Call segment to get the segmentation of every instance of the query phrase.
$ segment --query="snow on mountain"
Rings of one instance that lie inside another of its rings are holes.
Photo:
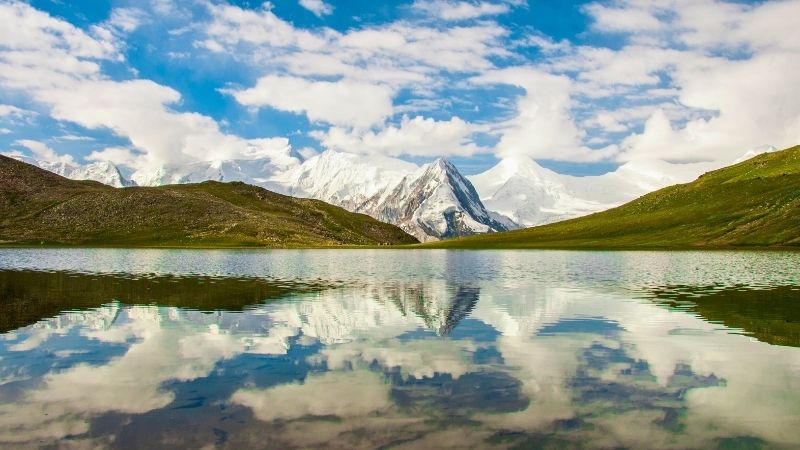
[[[162,167],[155,169],[141,169],[134,172],[131,178],[139,186],[157,186],[169,184],[176,184],[195,183],[212,180],[222,182],[240,181],[273,189],[277,186],[270,180],[277,175],[297,167],[301,164],[300,160],[294,157],[282,157],[286,155],[274,155],[276,156],[249,160],[238,159],[230,160],[220,160],[190,163],[182,166]]]
[[[17,155],[10,155],[22,161],[52,172],[67,178],[79,180],[91,180],[116,187],[122,187],[134,185],[132,181],[123,176],[119,168],[111,162],[103,161],[94,162],[83,165],[62,161],[54,162],[38,160],[29,157]]]
[[[197,162],[178,167],[161,167],[154,170],[137,170],[131,177],[136,184],[142,186],[157,186],[169,184],[176,184],[195,183],[212,180],[222,182],[240,181],[251,184],[265,186],[270,184],[270,178],[276,174],[288,169],[285,165],[277,165],[270,159],[257,159],[255,160],[221,160],[206,162]],[[288,167],[298,167],[300,162],[296,160],[294,164]]]
[[[386,222],[393,223],[423,241],[484,232],[504,230],[514,226],[508,219],[492,214],[484,208],[471,184],[447,160],[440,160],[420,168],[414,164],[397,159],[383,156],[365,156],[329,150],[305,161],[302,165],[277,176],[270,181],[282,187],[280,191],[289,195],[316,198],[345,208],[352,211],[364,213]]]
[[[377,193],[356,210],[396,225],[423,241],[481,233],[507,230],[508,226],[498,220],[485,208],[472,184],[446,159],[439,159],[420,168],[412,174],[406,176],[397,184]]]
[[[529,157],[519,156],[504,159],[485,172],[470,177],[487,208],[509,217],[517,223],[524,226],[538,225],[578,217],[618,206],[642,195],[669,185],[691,181],[703,172],[717,167],[709,163],[676,164],[658,160],[629,162],[621,166],[616,170],[599,176],[572,176],[559,174],[541,166]]]
[[[480,194],[486,208],[506,216],[518,224],[528,226],[552,222],[591,213],[614,205],[579,197],[574,194],[570,186],[572,180],[564,176],[542,167],[529,157],[513,157],[504,159],[487,171],[469,178]]]
[[[365,156],[328,150],[307,160],[303,164],[276,176],[271,181],[281,187],[281,191],[288,195],[319,199],[352,210],[359,208],[363,203],[388,187],[395,185],[407,175],[418,169],[416,165],[399,159],[381,156]]]
[[[485,172],[465,179],[451,163],[443,159],[421,167],[399,159],[376,155],[366,156],[328,150],[302,162],[291,151],[251,160],[222,160],[137,171],[126,177],[127,172],[109,162],[95,162],[85,165],[63,162],[37,161],[24,156],[14,156],[71,179],[90,179],[117,187],[135,185],[151,186],[207,181],[242,181],[289,195],[319,199],[397,225],[423,241],[537,225],[578,217],[618,206],[646,193],[669,185],[691,181],[704,172],[721,166],[720,162],[678,164],[657,160],[639,160],[624,164],[614,171],[598,176],[577,177],[559,174],[543,167],[530,158],[521,156],[505,158]],[[740,160],[771,149],[763,148],[747,153]]]

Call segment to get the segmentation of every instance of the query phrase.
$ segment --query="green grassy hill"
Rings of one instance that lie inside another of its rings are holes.
[[[704,174],[694,182],[672,186],[650,193],[617,208],[584,217],[542,226],[508,232],[475,236],[423,245],[432,248],[703,248],[800,246],[800,145],[782,151],[761,155],[738,164]]]
[[[320,201],[294,198],[242,183],[223,183],[215,182],[157,187],[112,188],[95,182],[70,180],[22,162],[0,155],[0,242],[7,244],[131,246],[230,247],[314,247],[348,245],[409,244],[417,241],[395,226],[383,223],[363,214],[355,214]]]

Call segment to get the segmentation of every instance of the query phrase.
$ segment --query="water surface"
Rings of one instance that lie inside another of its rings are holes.
[[[800,253],[756,252],[398,251],[387,250],[241,251],[0,249],[0,447],[188,448],[798,448],[800,442]]]

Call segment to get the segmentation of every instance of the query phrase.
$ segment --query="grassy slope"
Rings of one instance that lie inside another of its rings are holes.
[[[687,248],[800,246],[800,145],[782,151],[761,155],[741,163],[705,174],[694,182],[668,187],[646,195],[617,208],[584,217],[538,227],[431,243],[423,246],[434,248]]]
[[[320,201],[288,197],[242,183],[221,183],[215,182],[157,187],[113,188],[94,182],[74,181],[0,155],[0,240],[7,244],[91,245],[136,246],[238,247],[243,246],[288,247],[315,247],[345,245],[368,245],[413,243],[417,241],[395,226],[383,223],[365,215],[352,213]]]

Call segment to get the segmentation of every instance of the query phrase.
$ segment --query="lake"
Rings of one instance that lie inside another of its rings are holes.
[[[0,447],[181,448],[800,448],[800,252],[643,252],[350,250],[281,250],[271,251],[72,249],[0,249]]]

